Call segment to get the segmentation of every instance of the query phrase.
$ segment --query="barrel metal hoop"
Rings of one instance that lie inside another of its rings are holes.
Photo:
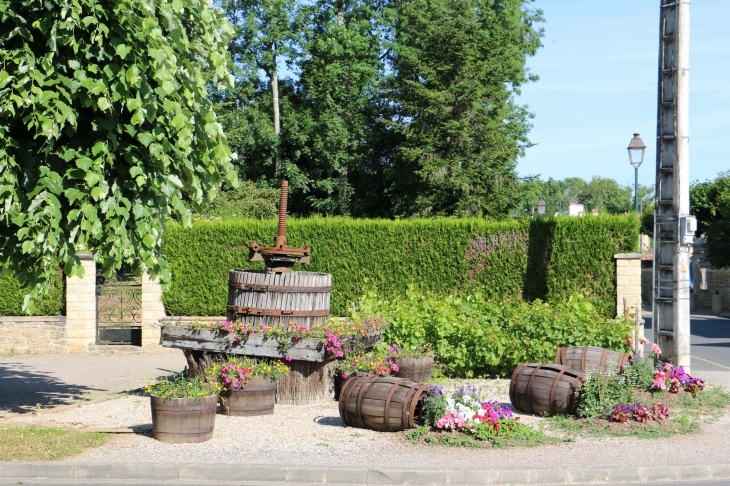
[[[401,383],[407,380],[407,378],[401,378],[393,384],[386,398],[385,405],[384,413],[385,417],[385,424],[388,432],[392,431],[392,427],[390,423],[389,416],[389,412],[391,400],[393,395],[397,390]]]
[[[583,348],[581,360],[581,371],[585,372],[585,363],[588,346],[584,346]]]
[[[569,402],[571,402],[571,397],[573,403],[568,403],[568,409],[570,410],[575,402],[575,393],[577,389],[575,386],[578,381],[585,383],[585,376],[580,373],[576,373],[576,376],[570,386],[569,395]]]
[[[417,391],[418,385],[417,383],[412,383],[414,384],[408,385],[409,389],[404,399],[402,411],[402,423],[406,426],[409,422],[409,404],[412,397],[414,397]]]
[[[567,347],[562,347],[562,362],[559,364],[567,365]]]
[[[341,390],[339,406],[340,410],[340,415],[344,423],[349,426],[352,425],[351,420],[349,420],[349,415],[347,414],[346,407],[353,389],[363,378],[360,374],[345,381]]]
[[[360,422],[360,427],[365,428],[363,419],[362,418],[362,397],[364,393],[366,385],[372,380],[377,380],[379,375],[374,375],[369,377],[368,377],[362,382],[361,387],[358,394],[356,405],[356,411],[357,417]]]
[[[620,356],[618,366],[618,371],[619,373],[623,371],[624,366],[625,366],[629,356],[627,353],[621,353]]]
[[[532,399],[530,394],[532,383],[537,373],[543,366],[543,364],[539,364],[533,371],[529,379],[526,391],[528,407],[529,412],[533,413],[532,408]]]
[[[267,285],[233,282],[229,282],[229,288],[233,288],[245,291],[260,292],[275,292],[298,293],[324,293],[331,292],[331,286],[311,287],[313,286],[303,287],[272,285]]]
[[[549,408],[551,415],[555,414],[554,399],[556,389],[562,375],[570,368],[566,367],[566,368],[560,371],[556,377],[552,386],[551,391],[549,397]]]
[[[318,317],[330,315],[330,309],[320,310],[291,310],[269,309],[241,306],[227,305],[228,310],[237,314],[246,315],[283,317]]]
[[[419,386],[415,394],[411,399],[411,405],[409,409],[409,415],[407,424],[408,428],[415,428],[415,410],[419,401],[421,396],[426,389],[429,385],[424,384]],[[404,409],[407,405],[404,402]]]
[[[520,373],[523,368],[526,367],[527,363],[522,363],[516,368],[511,377],[510,383],[509,394],[511,402],[516,405],[516,397],[515,399],[517,385],[516,380],[521,376]]]
[[[603,351],[600,363],[599,368],[603,370],[606,357],[607,357],[609,351],[608,349],[604,349],[604,351]]]
[[[562,356],[562,347],[558,347],[556,351],[556,354],[554,362],[556,364],[565,364],[561,362]]]

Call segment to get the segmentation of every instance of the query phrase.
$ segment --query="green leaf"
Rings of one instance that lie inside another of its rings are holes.
[[[103,111],[107,110],[111,105],[108,99],[104,97],[102,97],[97,100],[97,104],[99,108]]]

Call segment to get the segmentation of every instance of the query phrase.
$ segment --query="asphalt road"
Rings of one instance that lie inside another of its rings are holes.
[[[114,480],[98,480],[90,481],[81,479],[75,480],[14,479],[0,479],[0,486],[18,485],[19,484],[41,486],[95,486],[99,485],[108,486],[210,486],[310,486],[312,483],[248,482],[194,481],[148,481],[130,480],[126,481]],[[730,480],[722,479],[713,481],[694,481],[647,483],[600,483],[609,486],[613,484],[634,484],[644,486],[713,486],[730,485]],[[589,486],[587,485],[573,484],[573,486]]]
[[[716,316],[693,314],[690,321],[691,345],[691,373],[705,379],[710,382],[718,383],[730,387],[730,319]],[[645,321],[645,334],[651,341],[651,315],[645,312],[643,317]]]

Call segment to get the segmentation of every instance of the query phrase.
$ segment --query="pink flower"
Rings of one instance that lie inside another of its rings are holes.
[[[662,370],[666,372],[670,372],[673,370],[673,366],[671,364],[667,363],[662,368]]]
[[[225,377],[225,383],[229,383],[231,382],[231,378],[229,377]]]
[[[644,344],[648,343],[648,339],[644,338],[646,337],[641,337],[639,340],[640,344]]]
[[[237,379],[233,381],[233,387],[236,388],[237,388],[239,384],[239,380]]]
[[[660,355],[662,352],[659,346],[655,343],[653,343],[652,346],[652,352],[655,354]]]
[[[347,379],[348,375],[344,373],[340,376],[342,376],[342,379]]]
[[[291,357],[287,355],[285,358],[286,361],[291,361],[292,359]]]

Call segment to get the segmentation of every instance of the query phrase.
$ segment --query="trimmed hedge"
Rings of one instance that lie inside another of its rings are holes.
[[[28,292],[11,273],[0,274],[0,316],[21,316],[26,315],[22,309],[25,296]],[[48,293],[43,300],[37,303],[35,311],[31,314],[38,316],[44,315],[57,316],[65,313],[65,280],[60,271],[58,277],[52,282]]]
[[[305,243],[313,248],[312,264],[302,269],[333,274],[332,313],[341,315],[349,313],[349,304],[375,288],[381,298],[390,299],[405,295],[410,283],[422,291],[447,296],[456,292],[480,292],[488,299],[498,300],[507,297],[522,297],[529,301],[539,298],[548,302],[563,302],[570,294],[581,293],[590,299],[602,315],[612,317],[615,313],[615,271],[614,254],[634,251],[637,245],[639,224],[635,217],[606,215],[598,217],[542,219],[496,222],[479,219],[448,219],[378,220],[338,218],[314,218],[288,221],[287,236],[291,247]],[[173,223],[169,225],[164,250],[173,276],[162,296],[169,315],[224,315],[226,310],[228,273],[230,269],[261,269],[264,265],[248,263],[248,245],[252,239],[266,245],[273,243],[277,221],[241,220],[221,222],[197,221],[187,230]]]

